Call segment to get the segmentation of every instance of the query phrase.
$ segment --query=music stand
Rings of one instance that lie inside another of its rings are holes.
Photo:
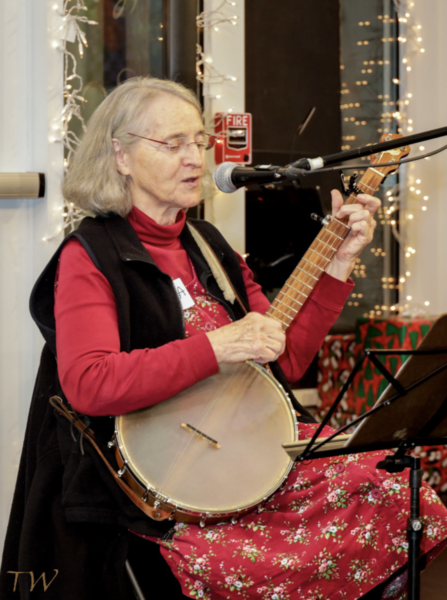
[[[447,444],[447,315],[442,315],[433,325],[416,350],[365,350],[350,376],[312,438],[302,441],[282,444],[291,459],[302,461],[317,458],[376,451],[387,449],[395,449],[394,455],[388,456],[377,464],[377,468],[386,470],[391,473],[401,472],[406,468],[410,469],[409,479],[411,494],[410,516],[408,520],[407,531],[409,545],[408,562],[409,575],[408,588],[410,600],[420,600],[420,546],[423,528],[419,510],[419,500],[422,475],[419,458],[406,455],[407,451],[421,445]],[[389,385],[371,410],[339,430],[327,438],[317,439],[323,428],[329,421],[366,358],[389,380]],[[409,355],[408,359],[400,369],[395,377],[386,369],[378,356]],[[352,436],[342,435],[344,431],[360,423]]]

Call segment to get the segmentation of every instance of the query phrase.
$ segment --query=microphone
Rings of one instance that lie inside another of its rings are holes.
[[[286,177],[284,173],[285,169],[277,166],[269,165],[259,165],[255,167],[246,167],[240,166],[232,162],[224,162],[216,167],[212,175],[215,184],[219,190],[225,193],[231,193],[242,187],[252,184],[266,184],[280,181]]]

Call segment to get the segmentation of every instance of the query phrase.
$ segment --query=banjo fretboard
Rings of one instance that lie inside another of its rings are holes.
[[[347,217],[341,220],[331,217],[329,221],[320,231],[274,300],[266,314],[271,317],[281,322],[284,331],[291,324],[331,261],[333,257],[350,231]],[[367,170],[360,181],[356,185],[357,189],[364,193],[370,194],[374,193],[387,173],[386,168],[383,173],[377,165]],[[344,204],[352,204],[357,202],[357,193],[351,193]]]

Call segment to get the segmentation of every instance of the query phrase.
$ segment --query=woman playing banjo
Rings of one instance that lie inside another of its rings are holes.
[[[226,300],[190,230],[185,212],[200,203],[206,151],[214,142],[204,130],[200,106],[194,94],[177,83],[148,78],[135,78],[116,88],[95,111],[62,188],[66,199],[97,216],[82,223],[78,233],[62,245],[55,274],[54,309],[58,376],[64,396],[77,413],[90,416],[94,423],[112,422],[106,418],[157,405],[220,371],[220,366],[251,360],[263,365],[267,363],[285,386],[284,377],[295,382],[304,373],[339,314],[353,287],[349,277],[359,253],[372,241],[379,199],[361,193],[356,204],[344,205],[340,192],[332,192],[332,214],[339,219],[347,218],[351,230],[285,334],[280,322],[265,315],[270,305],[244,261],[209,223],[199,221],[192,223],[220,261],[247,311],[246,315]],[[236,521],[201,525],[197,523],[156,523],[150,536],[127,523],[130,534],[148,538],[147,545],[157,543],[187,598],[303,599],[403,598],[407,557],[405,533],[409,493],[405,475],[392,476],[375,468],[381,453],[313,460],[293,467],[283,487],[267,499],[262,511],[250,510]],[[422,551],[433,559],[447,537],[447,512],[426,485],[421,496],[426,526]],[[297,404],[299,437],[310,437],[316,428],[306,411]],[[179,307],[172,281],[186,299]]]

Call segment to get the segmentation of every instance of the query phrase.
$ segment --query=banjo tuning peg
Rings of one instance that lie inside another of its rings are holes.
[[[348,189],[349,193],[354,193],[359,194],[363,192],[357,187],[356,183],[357,173],[355,173],[350,177],[349,181],[349,185]]]
[[[311,215],[310,215],[313,220],[323,225],[324,218],[316,213],[311,213]]]

